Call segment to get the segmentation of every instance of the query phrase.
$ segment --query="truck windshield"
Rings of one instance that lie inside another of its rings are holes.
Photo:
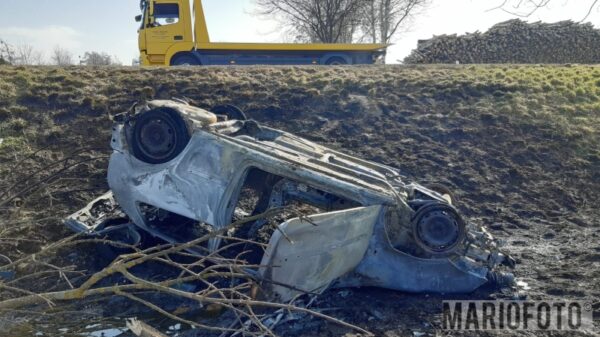
[[[179,20],[179,5],[175,3],[167,3],[163,4],[154,4],[154,14],[155,24],[162,26],[177,23]]]

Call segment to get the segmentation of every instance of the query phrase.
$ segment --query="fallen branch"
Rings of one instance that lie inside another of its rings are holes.
[[[24,291],[25,296],[0,301],[0,311],[8,311],[43,304],[51,305],[63,301],[78,301],[94,297],[121,296],[145,306],[168,318],[204,329],[229,333],[241,332],[245,335],[274,336],[270,329],[255,313],[254,308],[267,308],[302,313],[317,317],[367,335],[371,335],[368,331],[319,312],[291,304],[274,303],[256,300],[250,296],[255,280],[253,275],[247,273],[248,269],[261,267],[247,264],[241,257],[244,253],[239,253],[233,258],[225,258],[219,254],[235,246],[251,242],[247,240],[238,240],[215,251],[199,257],[192,263],[179,263],[170,256],[181,255],[189,257],[186,252],[216,237],[223,237],[225,233],[248,223],[282,214],[288,210],[284,208],[276,208],[260,214],[237,221],[226,227],[212,232],[187,243],[174,245],[164,245],[143,250],[137,249],[131,253],[120,257],[104,269],[92,275],[76,288],[67,278],[67,283],[72,289],[38,294]],[[213,307],[232,310],[238,322],[245,322],[237,329],[205,325],[184,319],[141,297],[138,292],[160,293],[193,301],[207,308]],[[131,269],[151,261],[165,264],[178,270],[178,277],[159,282],[147,280],[133,274]],[[61,277],[65,278],[65,269],[39,260],[36,255],[8,264],[14,266],[28,259],[41,266],[59,271]],[[129,283],[98,287],[98,283],[115,274],[121,274]],[[46,251],[55,250],[78,243],[77,236],[63,240],[59,243],[49,246]],[[175,286],[190,282],[199,282],[204,288],[199,291],[182,291]],[[221,280],[229,280],[227,288],[221,285]],[[18,290],[11,287],[12,292]]]

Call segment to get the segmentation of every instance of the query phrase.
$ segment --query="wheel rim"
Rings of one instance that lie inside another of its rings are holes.
[[[146,121],[140,129],[139,138],[140,149],[144,155],[155,160],[163,160],[171,156],[175,150],[177,142],[177,135],[175,131],[175,127],[171,121],[160,118],[156,118]]]
[[[456,220],[441,211],[434,211],[424,216],[418,224],[418,235],[421,241],[433,250],[437,252],[442,252],[455,244],[459,237],[459,228]]]
[[[460,246],[465,236],[465,223],[457,212],[449,205],[435,203],[429,206],[425,206],[417,212],[416,217],[413,222],[413,231],[415,240],[418,245],[426,251],[433,254],[443,254],[441,255],[451,254],[456,248]]]

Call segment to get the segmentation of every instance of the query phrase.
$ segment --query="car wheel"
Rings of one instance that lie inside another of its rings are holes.
[[[132,148],[134,157],[144,162],[151,164],[159,164],[169,162],[179,155],[185,148],[189,142],[191,137],[186,124],[182,117],[174,110],[163,108],[159,108],[142,113],[135,121],[132,140]]]
[[[440,202],[433,202],[418,209],[413,218],[412,222],[413,236],[416,242],[425,252],[440,256],[447,256],[455,252],[461,246],[465,239],[466,235],[466,224],[455,208],[448,204]]]

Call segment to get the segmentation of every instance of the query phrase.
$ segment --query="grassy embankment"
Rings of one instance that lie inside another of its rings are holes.
[[[294,132],[324,144],[401,168],[409,178],[425,182],[440,182],[456,190],[463,213],[491,227],[496,235],[505,238],[522,266],[516,273],[530,281],[533,293],[543,296],[600,297],[598,268],[587,268],[600,260],[598,222],[600,212],[600,66],[500,66],[444,66],[329,68],[230,68],[160,69],[103,68],[0,67],[0,252],[13,259],[28,253],[35,253],[47,243],[68,235],[59,223],[62,217],[74,211],[107,188],[105,180],[111,121],[108,116],[122,112],[138,100],[152,98],[188,97],[195,104],[207,108],[217,104],[232,103],[242,108],[252,117],[268,125]],[[535,245],[546,244],[549,239],[559,252],[547,255]],[[572,275],[581,276],[577,283],[573,282]]]

